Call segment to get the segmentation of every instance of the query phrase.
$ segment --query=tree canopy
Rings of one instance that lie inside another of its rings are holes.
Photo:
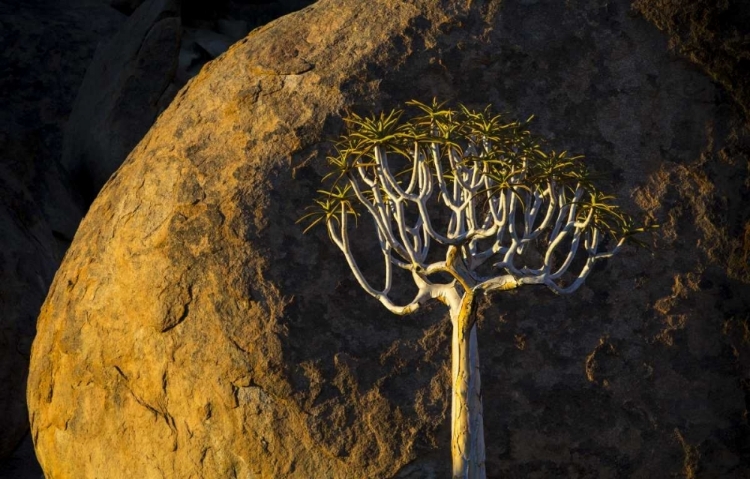
[[[525,121],[509,120],[489,107],[478,111],[459,104],[456,110],[434,100],[430,105],[414,100],[406,104],[418,113],[407,118],[402,109],[365,117],[352,113],[344,117],[345,132],[335,144],[335,153],[327,159],[331,170],[322,181],[327,184],[302,220],[309,222],[305,231],[319,224],[326,224],[331,240],[343,251],[357,280],[368,293],[382,301],[391,311],[402,314],[413,311],[424,298],[425,290],[405,307],[398,307],[389,300],[393,266],[411,271],[420,288],[431,274],[445,269],[446,261],[428,262],[431,244],[453,247],[462,260],[457,280],[485,290],[506,289],[524,284],[543,284],[557,293],[569,293],[581,286],[596,261],[613,256],[627,240],[643,245],[634,235],[656,227],[638,224],[615,203],[615,198],[595,187],[596,179],[580,155],[549,149],[543,139],[530,133],[528,126],[533,117]],[[374,220],[385,263],[384,288],[373,287],[360,270],[350,248],[349,229],[365,213]],[[492,259],[492,268],[481,266]]]

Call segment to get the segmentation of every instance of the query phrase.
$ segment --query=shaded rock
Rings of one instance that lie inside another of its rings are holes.
[[[438,307],[407,318],[392,317],[361,291],[323,230],[304,237],[295,222],[318,188],[329,146],[323,142],[341,131],[341,111],[389,108],[408,99],[437,96],[479,106],[489,102],[520,117],[538,114],[536,130],[552,138],[554,147],[587,152],[592,168],[604,176],[632,213],[650,215],[664,227],[655,239],[655,255],[629,249],[593,274],[588,286],[573,297],[556,297],[544,289],[526,288],[483,305],[480,332],[489,477],[665,477],[701,473],[713,478],[749,474],[746,418],[749,351],[747,278],[733,269],[748,219],[750,134],[739,112],[721,99],[716,85],[687,64],[669,58],[663,37],[642,19],[631,15],[629,2],[505,2],[467,8],[465,2],[406,2],[327,0],[253,32],[189,82],[100,193],[81,226],[43,306],[32,352],[28,397],[35,448],[48,477],[445,477],[450,462],[447,411],[449,328],[445,311]]]
[[[8,459],[0,463],[0,477],[16,479],[44,479],[43,473],[36,459],[34,451],[33,442],[31,436],[27,433],[21,444]]]
[[[99,47],[87,71],[75,102],[65,134],[62,161],[85,200],[90,202],[102,186],[148,129],[160,111],[159,107],[167,104],[176,91],[169,89],[177,66],[181,28],[179,5],[176,0],[149,0],[138,7],[111,41]]]
[[[86,0],[57,2],[52,5],[40,1],[20,2],[5,0],[0,5],[0,43],[3,47],[0,62],[4,72],[0,79],[0,89],[8,94],[0,96],[0,161],[29,192],[63,242],[59,245],[64,253],[77,227],[81,212],[77,192],[71,187],[64,169],[60,167],[60,152],[62,148],[62,130],[69,117],[76,93],[98,42],[114,33],[123,20],[123,16],[105,5],[93,3]]]
[[[0,167],[0,230],[0,279],[0,309],[3,313],[0,319],[0,383],[4,384],[0,392],[0,457],[6,457],[14,450],[28,430],[28,421],[25,400],[25,388],[31,345],[35,332],[35,319],[61,257],[56,252],[56,241],[44,216],[23,184],[4,167]]]
[[[181,5],[183,14],[183,18],[187,24],[196,27],[206,25],[210,25],[231,6],[230,0],[219,0],[208,2],[201,0],[182,0]],[[240,6],[247,2],[239,1]]]
[[[232,38],[210,30],[198,29],[193,32],[194,40],[197,45],[208,53],[213,59],[219,56],[229,48],[233,42]]]
[[[217,31],[220,33],[229,37],[234,41],[241,39],[249,33],[250,29],[247,21],[241,20],[221,19],[217,21]]]
[[[178,68],[175,81],[176,84],[182,85],[186,84],[189,79],[196,75],[207,62],[217,57],[229,48],[233,41],[228,37],[210,30],[198,29],[187,27],[183,31],[178,63]]]
[[[25,403],[25,388],[31,341],[35,333],[36,318],[52,277],[73,237],[82,215],[82,203],[69,184],[65,170],[59,164],[63,126],[68,117],[75,93],[99,40],[114,32],[122,20],[122,15],[103,4],[88,1],[24,2],[5,0],[0,5],[0,88],[4,93],[0,98],[0,382],[0,459],[5,459],[28,432],[28,416]],[[22,477],[21,464],[34,460],[33,453],[19,456],[13,463],[14,472],[3,477]],[[10,469],[0,465],[0,477]]]
[[[750,118],[750,4],[741,0],[700,0],[678,1],[669,0],[653,1],[637,0],[633,2],[634,9],[668,35],[670,48],[699,65],[713,79],[721,84],[733,98],[744,110],[746,115]]]
[[[110,0],[110,5],[115,9],[127,15],[131,15],[145,0]]]

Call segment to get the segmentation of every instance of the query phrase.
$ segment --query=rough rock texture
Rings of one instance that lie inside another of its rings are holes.
[[[63,126],[80,82],[100,36],[115,30],[121,20],[120,14],[103,5],[85,1],[48,2],[1,0],[0,5],[0,116],[0,385],[0,460],[8,456],[28,431],[25,394],[30,347],[35,331],[35,321],[54,274],[75,232],[82,215],[82,210],[76,194],[69,186],[65,172],[59,162]]]
[[[110,39],[127,18],[108,4],[129,15],[141,1],[63,0],[0,0],[0,89],[4,92],[0,100],[0,207],[0,357],[0,444],[0,477],[38,476],[33,454],[28,447],[20,446],[13,457],[8,457],[28,429],[25,394],[30,346],[35,330],[35,321],[54,272],[73,238],[82,214],[88,205],[78,188],[61,165],[62,131],[68,120],[75,97],[98,43]],[[295,5],[281,5],[277,2],[256,6],[238,6],[231,2],[221,12],[223,24],[218,28],[236,39],[244,36],[255,23],[234,18],[248,16],[258,21],[268,21],[268,14],[279,15]],[[164,75],[156,59],[140,55],[145,64],[140,72],[149,71],[141,80],[145,89],[153,87],[155,76]],[[140,136],[132,139],[132,147],[151,125],[154,117],[143,119]],[[86,83],[88,93],[111,85],[93,85]],[[104,132],[100,122],[92,128],[100,137]],[[106,132],[109,136],[121,134],[115,127]],[[218,29],[210,20],[202,29]],[[132,97],[140,88],[131,88],[128,92]],[[161,101],[166,104],[172,97],[167,95]],[[114,123],[128,120],[121,115]],[[177,90],[176,86],[170,85],[172,96]],[[192,67],[197,72],[202,62]],[[128,151],[123,151],[120,161],[124,158]]]
[[[62,162],[70,173],[72,181],[88,206],[106,181],[150,128],[157,117],[172,100],[179,89],[209,61],[218,57],[234,42],[243,38],[254,28],[282,15],[309,5],[312,0],[246,2],[220,1],[215,2],[166,0],[111,0],[112,7],[130,15],[116,35],[100,45],[80,87],[65,135]]]
[[[750,115],[750,4],[742,0],[636,0],[633,5],[636,10],[669,35],[669,47],[702,67],[712,78],[723,86],[741,106],[747,115]]]
[[[323,231],[304,236],[295,221],[314,194],[323,171],[326,141],[340,132],[342,109],[389,108],[406,99],[439,97],[479,105],[489,102],[520,117],[538,114],[537,128],[559,147],[584,152],[633,214],[649,215],[664,225],[654,240],[655,253],[628,250],[594,273],[587,287],[570,297],[557,297],[538,287],[496,297],[483,310],[480,335],[489,477],[747,477],[750,473],[747,414],[750,379],[749,252],[750,132],[738,108],[705,75],[668,54],[664,37],[622,1],[513,1],[466,7],[466,2],[324,0],[254,32],[208,66],[183,89],[95,200],[80,228],[43,306],[33,350],[28,395],[35,448],[47,477],[446,477],[449,460],[447,410],[449,327],[441,307],[407,318],[393,317],[362,293]]]
[[[176,93],[169,89],[177,68],[181,29],[179,2],[175,0],[149,0],[138,7],[113,38],[98,48],[83,80],[66,129],[62,157],[62,163],[70,173],[73,181],[89,203],[131,150],[144,135],[158,114]]]

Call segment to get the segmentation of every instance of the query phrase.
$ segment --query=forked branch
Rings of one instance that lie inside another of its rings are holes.
[[[422,113],[402,123],[403,111],[364,118],[353,114],[345,119],[347,130],[329,161],[333,169],[330,177],[335,179],[330,190],[324,190],[310,216],[312,223],[326,222],[331,239],[341,250],[361,287],[396,314],[409,314],[430,298],[444,298],[446,289],[495,291],[511,289],[527,284],[541,284],[560,294],[572,293],[582,285],[597,261],[614,256],[632,235],[654,227],[635,227],[632,219],[592,184],[591,175],[579,156],[545,150],[542,141],[529,134],[527,122],[505,121],[501,115],[493,115],[489,109],[479,112],[461,106],[459,110],[445,109],[435,102],[429,105],[415,101],[408,103]],[[359,216],[364,211],[374,222],[384,263],[382,288],[372,286],[358,266],[349,238],[350,218]],[[411,302],[397,306],[389,297],[393,282],[394,267],[410,271],[419,291]],[[444,272],[454,279],[449,283],[431,282],[430,275]],[[430,253],[436,244],[445,249],[444,254]]]

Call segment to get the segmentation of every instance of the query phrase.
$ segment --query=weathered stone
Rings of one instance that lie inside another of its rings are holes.
[[[0,4],[0,71],[0,89],[7,94],[0,96],[0,170],[5,187],[0,192],[1,225],[0,244],[3,259],[0,270],[0,376],[3,385],[0,392],[0,477],[22,477],[35,474],[33,453],[25,454],[23,448],[7,458],[28,430],[25,396],[28,356],[36,317],[52,276],[75,233],[85,206],[59,162],[62,148],[62,129],[69,116],[78,89],[98,43],[110,39],[126,17],[107,6],[107,2],[93,0],[33,1],[3,0]],[[157,110],[163,109],[177,90],[171,84],[161,97]],[[130,12],[141,2],[110,2],[122,11]]]
[[[146,132],[158,114],[160,105],[166,105],[172,98],[162,99],[165,92],[176,93],[168,88],[174,77],[177,65],[180,42],[181,24],[177,0],[148,0],[138,7],[111,40],[98,48],[83,80],[66,129],[62,157],[62,162],[86,200],[90,202],[102,186]]]
[[[43,306],[33,350],[28,396],[36,452],[48,477],[446,477],[449,464],[447,414],[449,326],[439,306],[413,317],[392,317],[361,291],[322,230],[304,237],[295,222],[316,191],[329,147],[323,142],[339,133],[343,109],[389,108],[407,99],[437,96],[479,106],[489,102],[520,117],[539,114],[537,128],[559,148],[587,152],[591,165],[634,213],[650,215],[663,225],[654,242],[655,254],[630,249],[593,274],[588,286],[573,297],[556,297],[543,288],[526,288],[486,303],[480,324],[489,477],[654,477],[687,476],[730,477],[750,474],[744,442],[749,348],[747,278],[741,265],[747,242],[750,133],[743,118],[702,73],[668,55],[664,38],[641,18],[631,15],[629,2],[506,2],[467,7],[465,2],[327,0],[254,31],[189,82],[101,192],[81,226]]]
[[[750,4],[742,0],[664,0],[658,1],[636,0],[632,3],[634,8],[668,35],[670,49],[696,63],[713,79],[722,85],[744,111],[750,117],[750,38]]]
[[[0,411],[4,411],[0,424],[0,460],[4,460],[28,429],[25,410],[25,385],[30,341],[34,333],[34,323],[51,278],[75,233],[85,205],[59,161],[62,148],[62,131],[87,67],[98,43],[109,40],[126,18],[103,2],[95,0],[29,1],[5,0],[0,3],[0,71],[0,89],[7,94],[0,96],[0,165],[3,181],[13,186],[0,191],[3,207],[3,233],[0,237],[0,247],[10,260],[8,265],[0,266],[0,288],[6,295],[0,299],[0,333],[3,350],[0,354],[0,375],[5,381],[0,393]],[[34,457],[22,454],[0,465],[0,477],[22,477],[21,467]],[[30,286],[23,267],[10,267],[18,264],[45,270],[43,289],[35,279]],[[177,87],[170,83],[160,99],[156,110],[161,111],[176,93]],[[111,1],[111,5],[129,14],[141,1],[119,2]],[[23,190],[25,211],[7,209],[16,203],[11,197]],[[25,227],[33,223],[34,236],[43,242],[36,246]],[[51,248],[53,255],[39,254],[38,248]],[[143,124],[144,133],[151,124]]]

